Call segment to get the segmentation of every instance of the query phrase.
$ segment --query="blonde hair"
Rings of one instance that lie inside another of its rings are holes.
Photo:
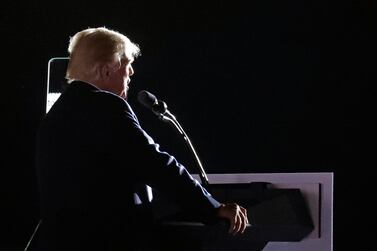
[[[96,72],[98,67],[105,64],[111,64],[118,63],[120,68],[123,59],[128,61],[140,55],[140,50],[138,45],[132,42],[124,35],[116,31],[108,29],[104,27],[100,27],[98,28],[88,28],[77,33],[72,37],[70,39],[68,50],[70,57],[66,74],[66,79],[71,82],[75,80],[88,80],[96,78]]]

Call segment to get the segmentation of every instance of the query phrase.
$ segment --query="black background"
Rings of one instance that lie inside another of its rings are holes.
[[[377,9],[373,1],[291,0],[287,1],[267,0],[237,2],[233,1],[118,1],[97,2],[87,1],[75,2],[2,1],[0,12],[2,73],[2,136],[0,223],[2,232],[0,250],[8,246],[21,247],[25,245],[38,219],[38,207],[33,157],[36,130],[45,110],[47,63],[51,57],[65,56],[69,37],[79,30],[90,27],[106,26],[126,34],[141,47],[142,56],[134,62],[135,74],[132,79],[129,101],[138,115],[143,127],[169,152],[173,154],[195,174],[190,154],[173,130],[136,102],[136,93],[141,90],[148,90],[166,102],[190,136],[208,173],[322,172],[334,172],[335,183],[334,244],[335,250],[344,250],[352,244],[366,247],[375,232],[376,218],[369,204],[377,198],[372,191],[375,178],[373,172],[376,166],[376,129],[375,125]]]

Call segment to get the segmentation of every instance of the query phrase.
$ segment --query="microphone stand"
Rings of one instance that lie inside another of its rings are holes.
[[[209,189],[209,181],[205,171],[197,153],[196,152],[188,136],[182,127],[173,114],[172,114],[167,110],[167,106],[164,102],[159,100],[157,106],[152,107],[152,111],[158,116],[160,120],[170,123],[178,132],[181,135],[193,154],[197,164],[199,171],[199,176],[201,180],[202,184],[205,188]]]

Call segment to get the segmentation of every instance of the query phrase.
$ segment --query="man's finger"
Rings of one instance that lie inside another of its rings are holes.
[[[243,221],[240,214],[237,213],[236,218],[237,219],[235,223],[235,227],[233,231],[233,235],[237,234],[240,230],[242,225],[242,221]]]
[[[246,224],[250,223],[249,222],[248,218],[247,211],[245,208],[241,207],[240,207],[243,214],[246,220]]]
[[[244,232],[247,226],[247,219],[243,213],[243,218],[241,230],[241,233],[245,233]]]

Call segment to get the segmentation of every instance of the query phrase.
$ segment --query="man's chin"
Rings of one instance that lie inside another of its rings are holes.
[[[127,91],[122,91],[120,95],[122,98],[127,99]]]
[[[127,98],[127,95],[129,88],[130,87],[126,86],[125,87],[121,93],[120,96],[125,99]]]

